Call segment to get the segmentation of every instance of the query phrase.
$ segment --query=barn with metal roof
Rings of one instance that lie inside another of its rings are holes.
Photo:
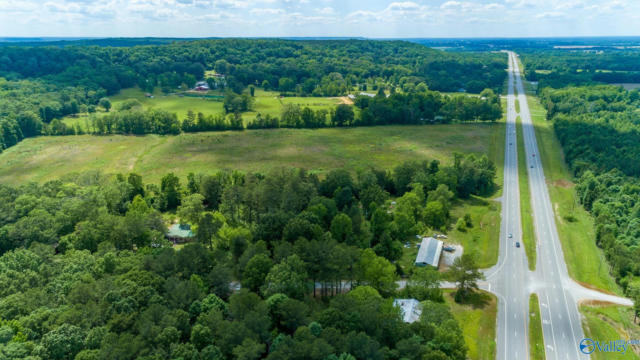
[[[443,242],[436,239],[432,237],[424,237],[421,242],[419,250],[414,264],[417,266],[425,266],[429,265],[438,268],[440,258],[442,251],[443,246]]]

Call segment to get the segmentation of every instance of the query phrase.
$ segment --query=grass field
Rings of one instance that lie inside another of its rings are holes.
[[[165,173],[172,172],[183,177],[190,172],[212,172],[222,169],[265,172],[276,166],[288,166],[305,168],[318,173],[339,167],[347,167],[353,171],[372,166],[389,169],[406,160],[436,159],[448,163],[455,151],[466,153],[489,153],[496,150],[493,137],[502,124],[468,124],[413,126],[392,126],[333,129],[291,129],[255,130],[240,132],[216,132],[162,136],[155,135],[141,136],[78,136],[29,138],[0,154],[0,183],[19,184],[29,181],[43,181],[57,178],[67,173],[91,170],[100,170],[106,173],[136,172],[144,176],[145,181],[157,182]]]
[[[505,119],[506,111],[502,120],[492,125],[491,133],[487,134],[488,143],[484,153],[496,164],[496,176],[495,183],[499,184],[495,193],[485,197],[477,197],[473,196],[468,200],[455,202],[451,211],[451,224],[447,233],[447,242],[463,245],[464,251],[476,254],[476,260],[479,268],[487,268],[496,264],[499,252],[499,240],[501,204],[492,198],[501,196],[504,171]],[[403,248],[403,256],[398,262],[406,272],[411,272],[418,249],[416,244],[420,242],[416,239],[411,239],[411,248]],[[458,231],[454,225],[458,218],[462,217],[467,213],[471,215],[473,226],[465,231]],[[503,109],[506,109],[506,99],[502,99],[503,103]]]
[[[177,114],[179,120],[184,119],[188,111],[201,112],[207,115],[224,113],[223,102],[221,98],[210,98],[191,96],[180,96],[176,94],[165,95],[157,89],[154,93],[154,98],[145,97],[145,92],[137,88],[128,88],[111,97],[112,109],[117,110],[120,104],[129,99],[135,99],[139,101],[144,109],[159,109],[168,111]],[[324,109],[329,110],[342,102],[341,98],[327,97],[288,97],[280,98],[278,92],[255,89],[255,101],[253,110],[242,114],[245,122],[255,119],[258,114],[275,116],[280,117],[284,104],[295,104],[303,107],[307,106],[314,110]],[[74,116],[68,116],[63,121],[68,125],[77,125],[86,130],[86,124],[87,114],[81,114]],[[211,95],[221,96],[224,94],[211,92]]]
[[[529,301],[529,337],[530,355],[530,359],[535,360],[545,360],[545,352],[542,325],[538,298],[536,294],[531,294]]]
[[[521,215],[522,239],[528,261],[528,268],[533,271],[535,270],[537,257],[535,232],[534,231],[531,203],[531,194],[529,186],[529,180],[528,176],[524,143],[523,131],[521,123],[521,116],[516,117],[517,127],[518,166],[518,168]]]
[[[640,339],[640,329],[637,325],[633,324],[634,317],[632,308],[613,306],[593,306],[583,305],[579,307],[583,317],[583,327],[585,331],[585,336],[594,340],[599,341]],[[637,353],[630,346],[625,354],[617,353],[604,353],[596,350],[590,355],[593,360],[640,359]]]
[[[620,290],[610,275],[608,266],[602,253],[595,243],[593,219],[579,203],[575,192],[574,185],[571,181],[572,176],[565,163],[562,148],[554,132],[552,124],[546,120],[545,111],[536,97],[528,96],[528,102],[535,128],[538,145],[552,204],[554,209],[555,218],[570,276],[583,284],[610,292],[620,294]]]
[[[491,360],[495,359],[496,353],[496,344],[495,340],[496,334],[496,325],[497,303],[496,299],[492,294],[482,292],[490,301],[482,307],[475,308],[470,305],[463,305],[456,303],[453,299],[452,294],[453,290],[445,290],[444,298],[449,305],[454,316],[460,325],[462,329],[465,342],[468,348],[467,358],[473,360]]]

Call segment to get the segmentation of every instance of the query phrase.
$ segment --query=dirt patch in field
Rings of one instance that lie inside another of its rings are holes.
[[[617,296],[619,296],[613,292],[609,291],[599,288],[587,283],[575,280],[574,281],[586,288],[607,294]]]
[[[618,305],[610,302],[597,300],[579,300],[579,305],[589,306],[594,307],[599,307],[616,306],[620,306]]]
[[[553,181],[552,184],[554,186],[564,188],[570,188],[574,186],[574,183],[565,179],[561,179],[559,180]]]
[[[344,97],[340,97],[336,98],[341,101],[339,102],[342,104],[352,105],[354,104],[353,100],[346,96],[342,96]]]

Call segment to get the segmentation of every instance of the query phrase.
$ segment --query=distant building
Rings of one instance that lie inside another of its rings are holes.
[[[432,237],[423,238],[414,264],[417,266],[425,266],[429,265],[438,268],[440,258],[442,251],[443,246],[443,242]]]
[[[407,323],[412,323],[419,320],[422,312],[422,306],[418,300],[414,299],[394,299],[393,305],[400,308],[403,316],[403,321]]]
[[[348,94],[347,97],[352,100],[355,100],[356,96],[352,94]]]
[[[208,83],[205,81],[200,81],[196,83],[194,90],[199,91],[207,91],[210,89]]]
[[[190,225],[186,224],[174,224],[170,226],[166,235],[167,239],[175,244],[188,242],[194,237],[194,233],[191,230]]]
[[[360,92],[359,95],[370,97],[372,97],[372,98],[376,96],[376,94],[372,93]]]

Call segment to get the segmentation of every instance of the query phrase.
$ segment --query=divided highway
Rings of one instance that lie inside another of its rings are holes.
[[[481,284],[482,288],[496,294],[499,300],[497,323],[497,359],[529,359],[528,328],[529,297],[532,292],[538,293],[547,360],[577,360],[590,358],[579,350],[579,343],[584,337],[577,301],[589,299],[607,301],[623,305],[633,305],[628,299],[600,293],[580,286],[569,277],[556,226],[552,207],[538,150],[535,133],[515,53],[509,52],[509,62],[504,180],[502,203],[502,220],[500,238],[500,253],[497,265],[485,271],[486,281]],[[535,273],[529,271],[524,247],[522,243],[520,198],[518,182],[518,160],[516,130],[516,119],[519,114],[523,128],[525,156],[531,195],[531,212],[527,208],[525,216],[533,216],[538,255]],[[516,113],[514,89],[517,90],[520,112]]]
[[[482,286],[497,295],[499,299],[497,322],[497,359],[527,359],[529,354],[528,345],[528,306],[530,290],[527,286],[529,274],[526,256],[522,242],[520,198],[519,188],[516,125],[516,116],[514,88],[515,84],[515,65],[510,54],[509,60],[506,131],[503,193],[501,200],[502,204],[499,259],[498,264],[485,272],[487,283]],[[516,243],[520,243],[521,247],[516,247]]]

